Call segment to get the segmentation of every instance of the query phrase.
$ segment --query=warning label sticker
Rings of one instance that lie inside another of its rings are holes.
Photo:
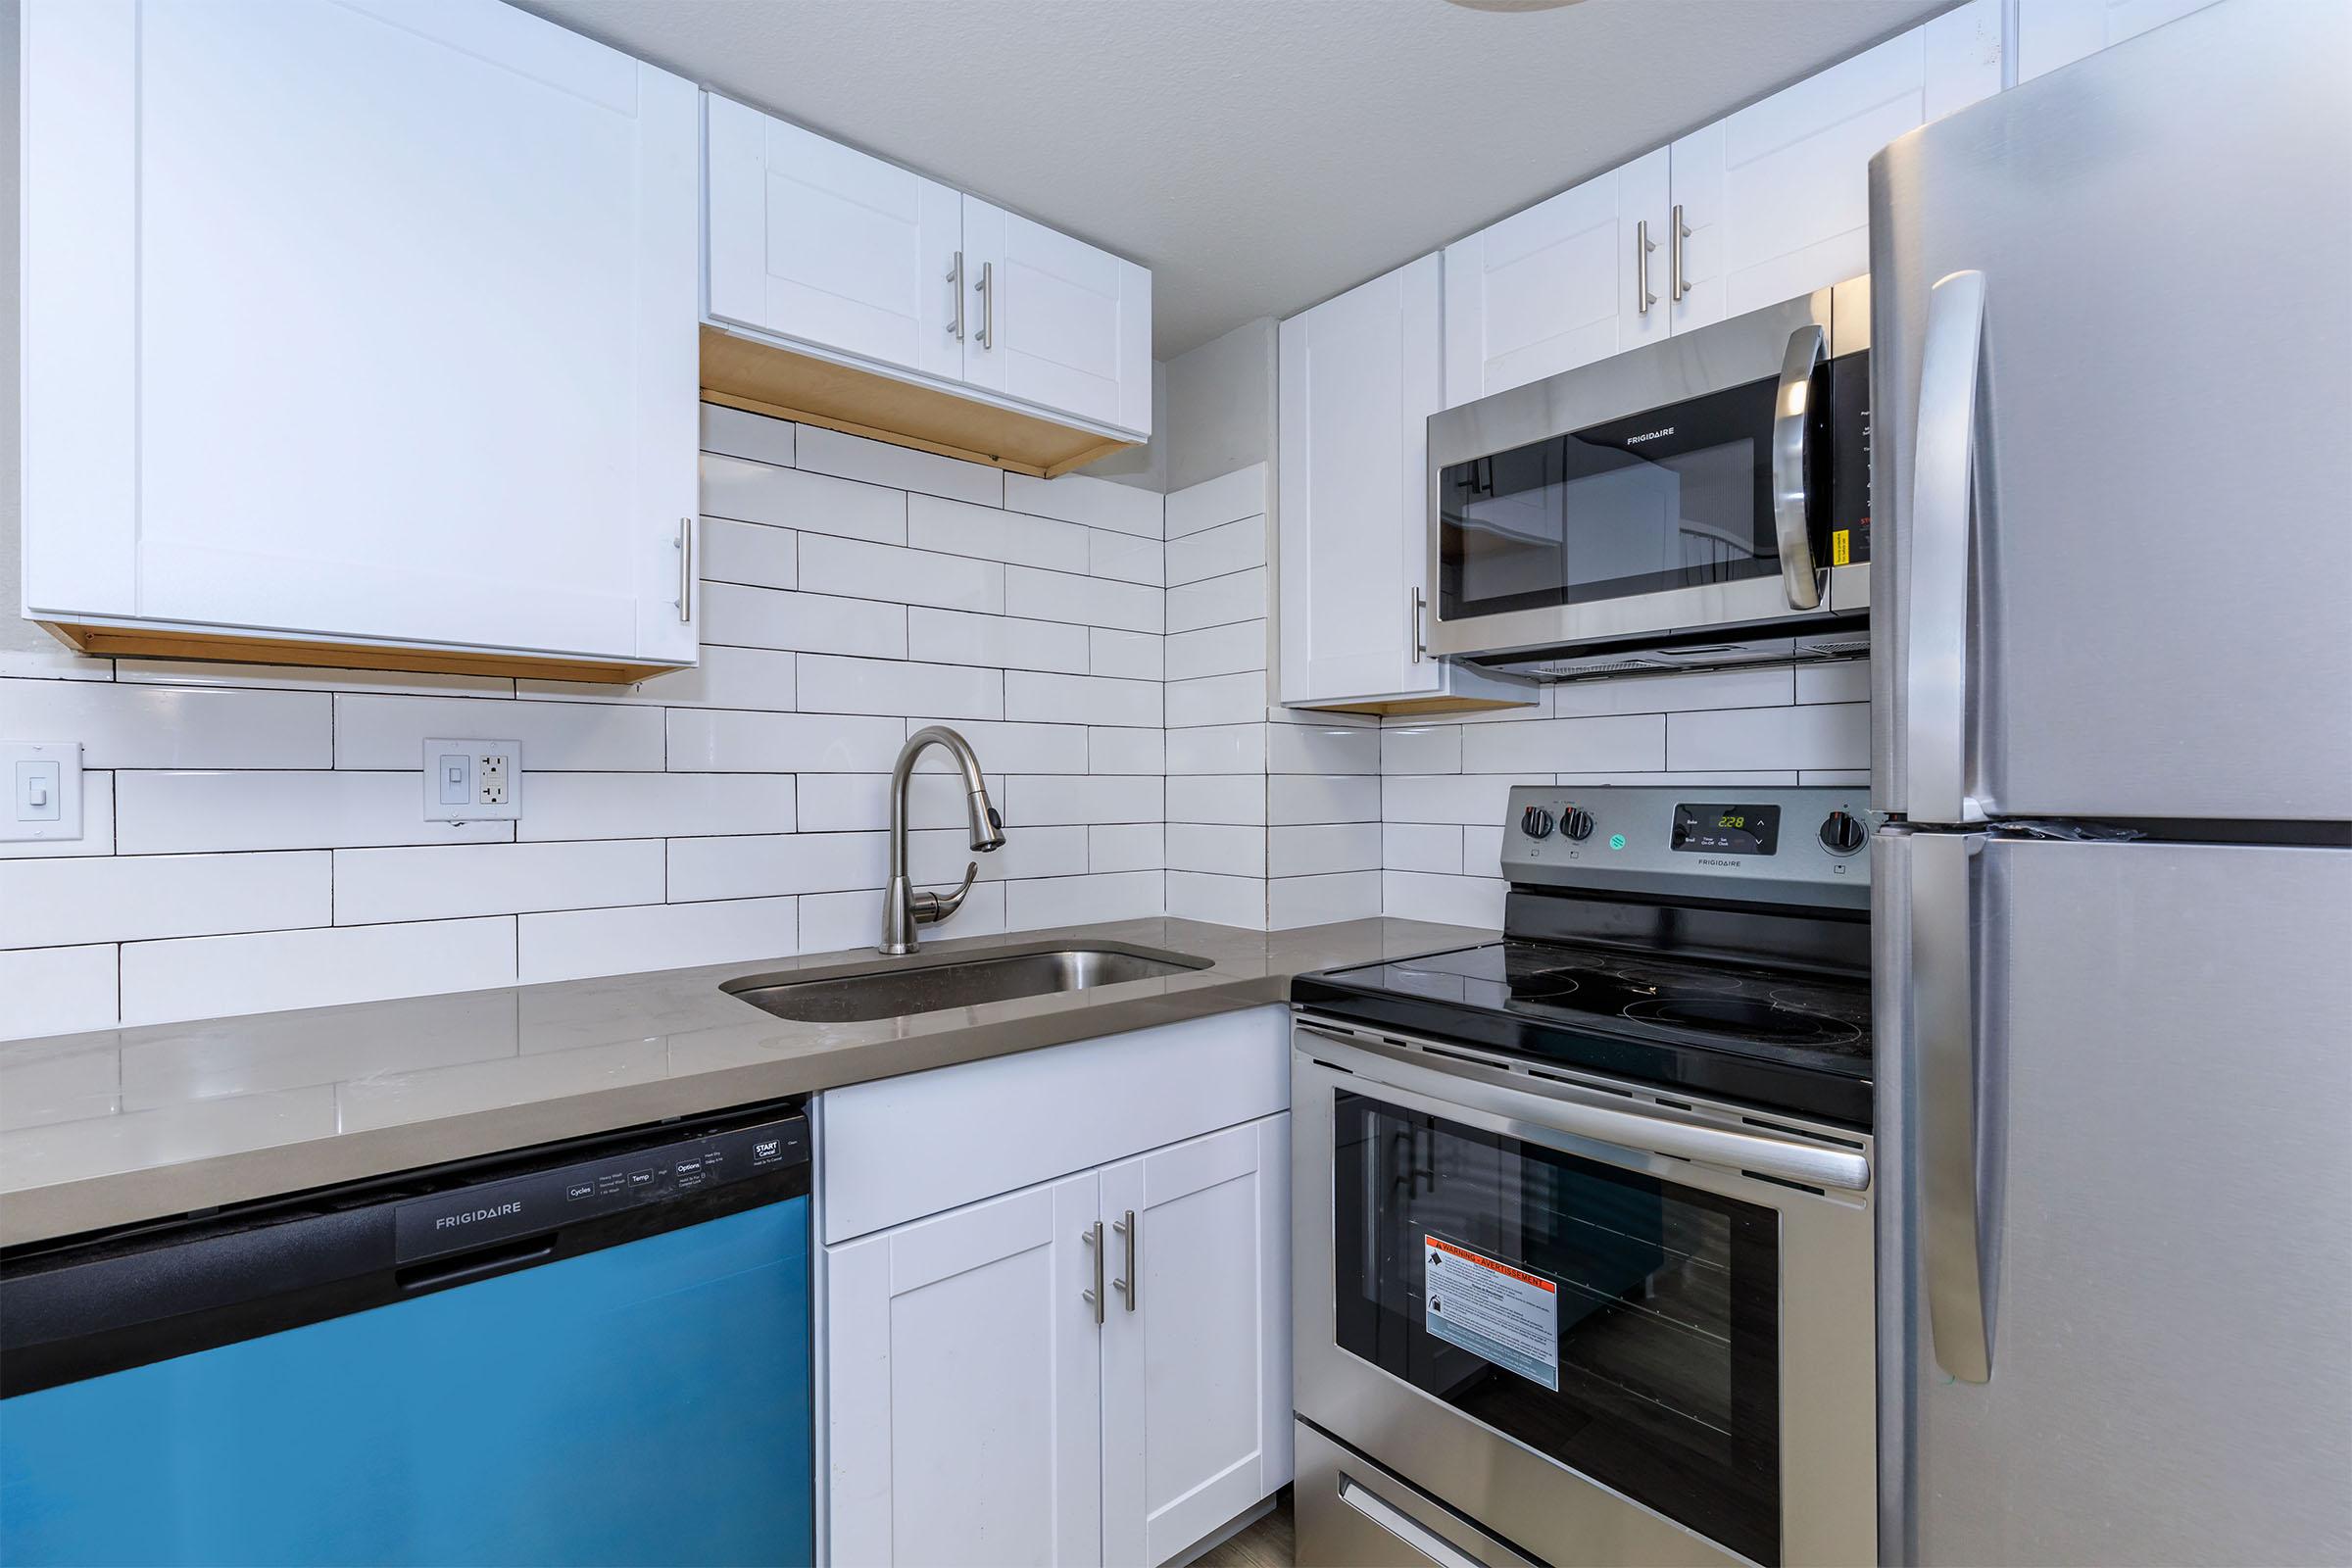
[[[1425,1233],[1425,1328],[1428,1333],[1556,1392],[1559,1382],[1556,1283]]]

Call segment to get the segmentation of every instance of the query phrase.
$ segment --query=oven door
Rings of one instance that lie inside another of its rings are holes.
[[[1296,1404],[1300,1415],[1529,1554],[1551,1564],[1848,1563],[1876,1560],[1875,1359],[1869,1138],[1567,1073],[1536,1073],[1480,1054],[1369,1035],[1301,1016],[1294,1033]]]
[[[1429,421],[1430,651],[1439,655],[1492,656],[1592,642],[1750,629],[1831,614],[1828,444],[1833,428],[1828,363],[1835,292],[1828,289],[1433,416]]]

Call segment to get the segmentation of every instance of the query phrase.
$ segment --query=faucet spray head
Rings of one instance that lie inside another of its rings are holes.
[[[968,792],[971,836],[970,847],[974,853],[990,853],[1002,848],[1005,841],[1002,828],[1002,818],[990,804],[986,792],[983,788]]]

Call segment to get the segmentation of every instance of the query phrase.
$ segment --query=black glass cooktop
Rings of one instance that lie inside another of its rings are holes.
[[[1294,983],[1293,1000],[1348,1021],[1443,1038],[1863,1126],[1872,1120],[1872,1060],[1868,982],[1674,959],[1594,947],[1507,941],[1483,946],[1302,976]]]

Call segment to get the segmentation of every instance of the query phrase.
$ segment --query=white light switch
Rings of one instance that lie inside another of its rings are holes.
[[[8,788],[7,806],[0,809],[0,841],[19,842],[74,841],[82,838],[80,747],[78,743],[43,744],[0,743],[0,779]]]
[[[518,740],[492,740],[426,738],[422,753],[424,819],[450,822],[516,819],[520,814],[520,748]]]

